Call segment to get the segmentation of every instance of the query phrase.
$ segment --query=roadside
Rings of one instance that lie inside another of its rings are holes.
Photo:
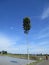
[[[45,59],[46,59],[46,56],[33,56],[33,55],[30,55],[30,60],[35,60],[36,62],[33,62],[28,65],[45,65],[45,64],[47,65],[48,62],[48,65],[49,65],[49,60],[47,61]],[[27,59],[27,55],[26,54],[24,55],[24,54],[0,54],[0,56],[9,56],[9,57],[20,58],[20,59]],[[45,63],[45,61],[47,62]],[[49,58],[49,55],[48,58]],[[45,63],[45,64],[44,64]]]
[[[33,62],[28,65],[35,65],[44,61],[45,60],[38,60],[35,62]]]
[[[45,60],[45,61],[39,63],[36,65],[49,65],[49,60]]]
[[[29,65],[49,65],[49,59],[47,60],[38,60],[35,62],[30,63]]]
[[[29,65],[49,65],[49,56],[45,56],[43,57],[44,56],[40,57],[43,59],[40,59],[35,62],[30,63]]]

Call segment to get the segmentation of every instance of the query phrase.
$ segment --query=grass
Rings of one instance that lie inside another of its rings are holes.
[[[27,57],[27,54],[13,54],[7,53],[9,54],[0,54],[2,56],[9,56],[17,58],[27,59],[28,55]],[[39,60],[40,58],[45,59],[45,56],[35,56],[30,54],[29,56],[30,60]]]
[[[36,65],[38,63],[42,62],[44,60],[38,60],[35,62],[33,62],[28,65]]]

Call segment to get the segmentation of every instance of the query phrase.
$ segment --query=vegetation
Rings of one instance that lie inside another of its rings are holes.
[[[30,23],[30,19],[27,17],[26,16],[23,20],[23,26],[25,35],[26,33],[27,35],[31,27]]]
[[[42,62],[44,60],[38,60],[35,62],[33,62],[28,65],[36,65],[38,63]]]
[[[0,54],[1,55],[5,56],[3,55],[8,56],[17,58],[26,59],[28,58],[28,55],[26,54],[13,54],[10,53],[6,54]],[[37,55],[39,56],[30,54],[29,55],[30,60],[42,60],[40,59],[45,60],[46,58],[46,56],[41,55],[43,56]],[[49,56],[48,55],[48,57],[49,57]]]
[[[1,51],[0,50],[0,54],[7,54],[7,51],[3,51],[5,50]]]

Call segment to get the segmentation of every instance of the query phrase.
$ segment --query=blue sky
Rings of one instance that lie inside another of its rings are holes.
[[[0,51],[5,50],[6,50],[11,53],[27,53],[26,37],[26,35],[24,34],[23,25],[22,27],[23,23],[23,18],[26,17],[30,17],[31,23],[31,30],[30,30],[28,35],[29,49],[29,53],[34,53],[32,54],[37,53],[49,53],[49,0],[0,0]]]

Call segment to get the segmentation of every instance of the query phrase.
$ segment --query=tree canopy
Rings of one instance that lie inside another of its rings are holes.
[[[24,33],[28,34],[29,31],[31,26],[30,25],[30,18],[26,17],[23,19],[23,23]]]

